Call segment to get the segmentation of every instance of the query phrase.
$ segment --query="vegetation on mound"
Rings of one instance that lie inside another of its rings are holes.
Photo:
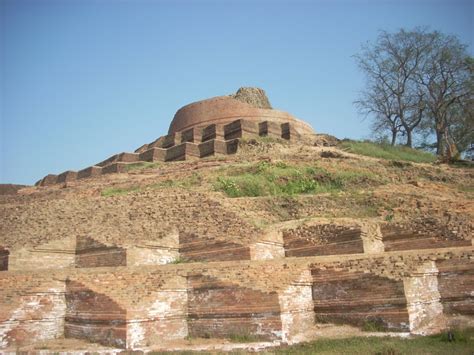
[[[270,353],[283,354],[364,354],[396,355],[409,354],[472,354],[472,349],[474,349],[474,328],[462,331],[454,331],[454,341],[450,342],[448,340],[447,333],[430,336],[409,338],[410,339],[387,337],[356,337],[341,339],[323,339],[297,345],[275,349]]]
[[[129,186],[125,187],[115,187],[107,188],[101,191],[101,196],[106,197],[122,195],[129,194],[127,193],[138,191],[140,190],[140,186]]]
[[[345,140],[340,143],[340,147],[345,150],[352,153],[372,157],[390,160],[397,160],[414,162],[419,163],[431,163],[436,161],[437,157],[431,153],[399,145],[397,146],[391,146],[390,144],[370,142],[371,141],[361,141]]]
[[[311,194],[340,191],[351,187],[377,185],[383,182],[379,177],[371,172],[353,170],[349,171],[339,170],[331,172],[324,168],[314,165],[292,165],[281,162],[275,163],[271,163],[264,161],[257,164],[253,164],[236,167],[225,170],[226,176],[222,176],[218,177],[214,187],[217,191],[222,191],[230,197],[244,197],[275,196],[284,195],[288,196],[300,194]]]
[[[192,173],[191,175],[184,177],[180,179],[168,179],[161,182],[143,186],[136,185],[132,186],[120,187],[115,187],[107,188],[101,191],[101,196],[108,197],[122,195],[134,192],[141,191],[146,188],[158,189],[165,188],[189,188],[200,185],[202,182],[202,177],[196,173]]]

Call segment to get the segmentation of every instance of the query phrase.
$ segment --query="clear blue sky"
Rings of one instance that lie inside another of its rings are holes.
[[[363,42],[375,39],[379,29],[391,31],[422,26],[459,36],[472,53],[474,1],[443,0],[351,1],[222,1],[67,0],[59,1],[37,0],[0,0],[0,102],[1,126],[0,183],[32,184],[46,174],[85,168],[118,152],[131,151],[167,132],[169,123],[178,108],[193,101],[235,92],[239,86],[257,86],[265,89],[273,106],[291,113],[311,123],[316,131],[332,134],[338,137],[363,138],[368,136],[368,124],[361,121],[352,103],[363,86],[363,79],[352,58]]]

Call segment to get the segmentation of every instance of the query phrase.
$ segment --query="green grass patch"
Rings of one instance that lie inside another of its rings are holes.
[[[351,187],[372,185],[381,183],[381,179],[375,174],[363,171],[342,171],[330,172],[322,167],[314,166],[302,166],[286,164],[281,162],[275,164],[263,161],[257,164],[246,165],[232,168],[225,171],[226,175],[218,177],[214,185],[215,190],[224,192],[230,197],[240,197],[275,196],[284,195],[289,196],[301,194],[312,194],[339,191]]]
[[[129,171],[135,170],[150,169],[158,167],[163,164],[159,162],[136,162],[138,163],[129,164],[125,166],[125,170],[128,172]]]
[[[279,348],[271,351],[271,353],[282,354],[325,354],[329,355],[338,354],[377,354],[384,355],[441,354],[472,354],[474,347],[474,331],[471,329],[453,332],[455,341],[448,342],[447,332],[437,335],[404,339],[405,338],[381,337],[356,337],[341,339],[322,339],[307,343],[300,344],[292,346]]]
[[[236,343],[249,343],[262,341],[261,337],[258,336],[253,334],[247,333],[239,333],[237,334],[231,334],[228,338],[231,342]]]
[[[340,147],[345,150],[352,153],[378,158],[397,161],[397,160],[421,163],[430,163],[434,162],[438,159],[434,154],[416,149],[398,145],[396,146],[392,146],[388,144],[381,144],[368,141],[361,141],[345,140],[340,143]]]
[[[101,196],[106,197],[116,196],[121,195],[127,194],[131,192],[139,191],[141,189],[140,186],[130,186],[128,187],[120,187],[114,188],[116,187],[107,188],[101,191]]]

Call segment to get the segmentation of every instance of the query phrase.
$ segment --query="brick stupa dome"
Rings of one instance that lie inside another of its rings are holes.
[[[286,112],[272,109],[264,90],[257,88],[240,88],[236,94],[216,97],[192,103],[180,108],[176,113],[170,125],[168,134],[171,134],[191,128],[207,126],[213,124],[226,124],[234,121],[238,119],[243,119],[256,122],[267,121],[271,121],[277,123],[285,123],[290,122],[298,134],[315,133],[310,125],[298,119]]]

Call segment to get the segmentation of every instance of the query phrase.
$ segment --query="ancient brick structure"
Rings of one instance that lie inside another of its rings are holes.
[[[296,218],[290,212],[277,222],[263,210],[249,217],[246,210],[251,199],[230,199],[215,191],[172,187],[136,189],[135,193],[104,197],[99,191],[116,178],[126,181],[134,178],[134,173],[102,176],[106,174],[127,173],[131,164],[143,162],[191,160],[180,164],[167,164],[166,178],[173,179],[175,173],[209,165],[214,176],[219,174],[219,159],[199,160],[217,154],[236,154],[243,139],[267,136],[288,141],[283,146],[295,146],[312,161],[316,155],[298,139],[313,132],[309,126],[286,113],[274,110],[262,90],[243,88],[234,95],[209,99],[186,106],[177,112],[167,135],[141,147],[132,153],[119,153],[87,169],[47,176],[23,195],[0,194],[0,351],[14,351],[19,347],[38,342],[77,340],[105,347],[107,351],[180,349],[187,340],[196,338],[231,339],[240,337],[265,347],[308,340],[306,333],[324,325],[344,325],[403,334],[432,334],[454,326],[474,326],[474,253],[472,245],[472,226],[467,209],[439,217],[407,217],[393,222],[383,217],[322,217],[327,211],[322,198],[313,201],[319,212]],[[137,177],[137,184],[153,175],[149,182],[156,184],[156,171],[149,170]],[[274,200],[263,200],[276,210]],[[262,226],[254,217],[269,223]],[[245,206],[239,210],[236,200]],[[83,182],[69,185],[78,178]]]
[[[239,145],[239,139],[263,136],[288,140],[297,140],[301,135],[314,134],[313,129],[306,123],[285,112],[272,109],[263,90],[252,88],[242,88],[234,95],[218,97],[190,104],[178,110],[170,125],[168,135],[160,137],[151,143],[143,145],[133,153],[123,152],[112,156],[90,167],[85,168],[79,171],[67,171],[57,175],[50,174],[38,181],[35,185],[46,186],[58,183],[63,183],[110,173],[122,173],[127,171],[127,165],[139,162],[151,162],[160,161],[165,162],[201,158],[217,154],[235,154]]]

